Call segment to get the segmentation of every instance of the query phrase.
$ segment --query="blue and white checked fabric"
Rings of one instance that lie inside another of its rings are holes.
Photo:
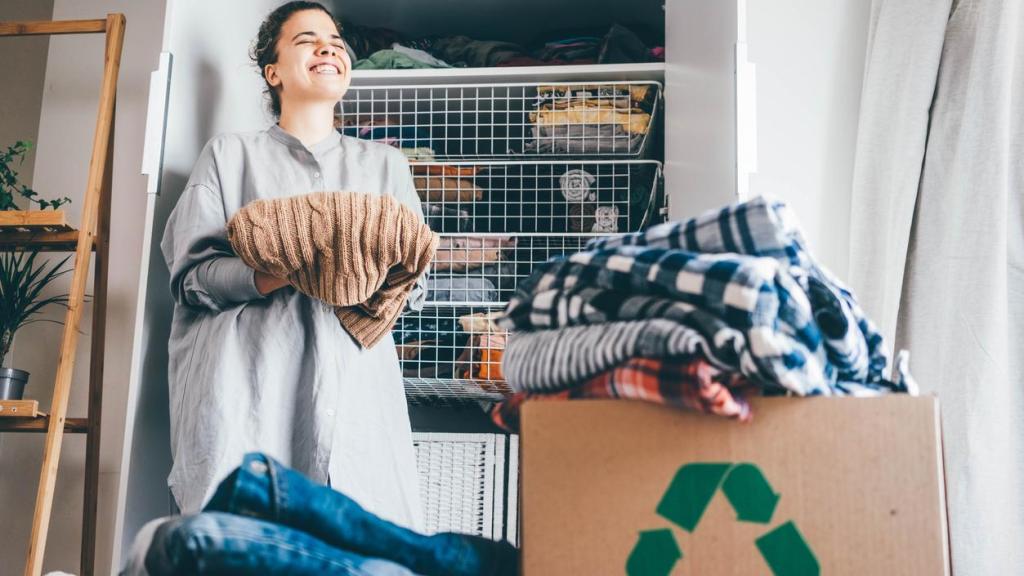
[[[544,302],[535,296],[551,290],[596,287],[622,294],[645,295],[675,300],[700,308],[720,318],[728,329],[742,331],[749,353],[740,356],[750,361],[740,362],[739,371],[756,382],[781,387],[801,395],[832,394],[835,376],[826,359],[821,335],[805,292],[777,260],[733,254],[696,254],[680,250],[642,246],[622,246],[576,253],[566,258],[550,260],[537,268],[529,280],[523,283],[507,307],[502,326],[512,329],[526,329],[544,323]],[[711,337],[713,342],[725,336],[724,332]]]
[[[783,263],[807,295],[816,321],[820,327],[829,364],[835,368],[837,380],[853,382],[876,383],[883,379],[888,360],[881,334],[861,309],[851,291],[829,272],[815,262],[809,251],[794,214],[783,202],[767,197],[758,197],[747,202],[728,206],[686,221],[665,223],[642,232],[592,240],[586,246],[586,250],[599,250],[630,246],[645,246],[705,253],[732,253],[771,258]]]

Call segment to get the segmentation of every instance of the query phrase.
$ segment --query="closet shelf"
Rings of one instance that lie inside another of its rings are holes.
[[[368,85],[392,86],[410,84],[483,83],[523,82],[566,82],[583,81],[588,82],[611,81],[655,81],[664,83],[665,63],[652,63],[543,66],[475,68],[408,69],[392,70],[353,70],[352,75],[353,86]]]
[[[513,393],[505,381],[489,381],[465,379],[431,378],[415,378],[405,377],[404,381],[407,400],[410,404],[417,405],[444,406],[461,406],[482,401],[487,402],[498,402]]]

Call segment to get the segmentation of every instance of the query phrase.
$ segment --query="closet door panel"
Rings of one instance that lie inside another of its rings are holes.
[[[262,94],[263,84],[256,69],[249,60],[248,51],[264,16],[281,3],[277,0],[167,0],[163,48],[170,56],[172,72],[165,74],[168,81],[165,125],[155,120],[150,128],[163,131],[162,148],[159,134],[152,134],[156,147],[149,150],[144,170],[159,179],[150,183],[151,198],[146,217],[150,235],[143,268],[146,279],[140,285],[140,312],[136,318],[135,366],[131,373],[129,410],[118,496],[118,544],[114,548],[114,563],[120,567],[139,528],[149,520],[173,512],[166,480],[171,466],[167,388],[167,349],[173,305],[168,288],[168,273],[159,246],[167,220],[206,141],[220,133],[262,129],[270,122]],[[156,117],[165,116],[162,110],[152,111]]]
[[[736,62],[737,44],[743,37],[745,0],[666,0],[665,142],[665,182],[670,219],[682,219],[735,200],[737,196],[737,123]]]

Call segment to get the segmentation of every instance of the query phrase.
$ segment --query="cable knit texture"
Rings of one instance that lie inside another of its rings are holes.
[[[250,267],[275,277],[286,279],[299,291],[336,307],[335,313],[344,327],[362,347],[372,347],[391,329],[417,279],[425,273],[438,245],[439,237],[424,224],[415,212],[391,196],[346,192],[318,192],[312,194],[252,202],[237,212],[228,223],[228,236],[234,251]]]

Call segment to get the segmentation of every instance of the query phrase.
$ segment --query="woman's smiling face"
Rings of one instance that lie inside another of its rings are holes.
[[[276,44],[277,62],[266,66],[264,72],[268,82],[280,96],[283,108],[288,103],[296,104],[302,102],[329,102],[333,105],[343,97],[350,83],[351,62],[334,21],[328,14],[319,10],[303,10],[293,14],[283,25]]]

